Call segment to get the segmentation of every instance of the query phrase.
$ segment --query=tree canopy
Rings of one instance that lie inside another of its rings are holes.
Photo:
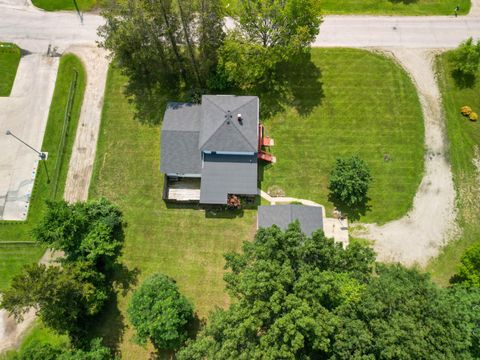
[[[34,230],[35,239],[42,244],[65,253],[64,262],[85,261],[91,263],[98,270],[102,272],[110,270],[120,254],[123,244],[122,214],[118,208],[105,199],[101,199],[82,203],[69,204],[64,201],[53,202],[48,200],[46,214]]]
[[[249,0],[251,1],[240,1],[238,14],[233,17],[234,23],[220,51],[219,62],[219,71],[228,81],[245,90],[249,89],[262,83],[270,83],[275,77],[277,68],[279,64],[292,61],[308,51],[312,42],[318,34],[321,22],[319,2],[314,0]]]
[[[152,117],[152,121],[158,121],[162,113],[156,108],[147,108],[153,102],[158,103],[160,95],[156,92],[157,88],[176,90],[183,88],[190,89],[205,89],[208,80],[215,72],[217,61],[217,50],[221,45],[224,37],[223,26],[223,9],[220,0],[160,0],[156,1],[140,0],[127,0],[101,12],[107,23],[99,29],[99,34],[103,39],[100,45],[112,52],[119,66],[129,78],[127,93],[134,96],[141,117]]]
[[[367,198],[367,194],[371,180],[370,170],[365,162],[357,156],[354,156],[346,158],[340,158],[336,160],[336,163],[330,175],[330,185],[329,183],[330,196],[335,204],[340,207],[355,208],[364,204]]]
[[[478,40],[476,44],[471,37],[460,44],[456,49],[452,51],[450,58],[453,65],[453,76],[459,86],[465,87],[469,87],[473,85],[480,67],[480,40]]]
[[[43,265],[33,264],[25,267],[22,273],[14,277],[9,288],[4,291],[0,306],[8,311],[18,319],[22,319],[23,315],[32,307],[36,309],[39,316],[46,325],[63,334],[68,333],[74,342],[80,340],[85,334],[85,327],[91,317],[99,313],[108,297],[108,290],[105,284],[105,277],[100,273],[92,269],[90,264],[84,262],[68,263],[61,268],[57,266],[47,267]]]
[[[136,336],[140,343],[145,343],[147,339],[151,341],[157,349],[176,349],[180,347],[187,338],[187,332],[190,322],[193,318],[193,307],[189,302],[179,291],[175,282],[169,277],[157,273],[146,279],[134,293],[128,308],[128,316],[136,331]]]
[[[452,277],[451,282],[454,283],[461,283],[468,287],[475,287],[480,288],[480,243],[477,243],[466,250],[464,254],[461,259],[461,263],[459,267],[458,272]]]
[[[310,238],[301,233],[298,222],[284,232],[276,227],[258,230],[254,242],[243,243],[243,254],[231,253],[227,255],[225,280],[233,301],[227,310],[218,309],[209,316],[209,321],[194,340],[190,340],[178,355],[178,359],[250,359],[254,358],[283,359],[473,359],[478,349],[478,342],[473,331],[480,315],[472,316],[472,307],[480,303],[480,293],[468,292],[464,289],[441,289],[432,283],[427,275],[396,265],[375,264],[373,250],[353,242],[347,248],[326,238],[320,230]]]
[[[122,215],[118,208],[105,199],[101,199],[82,203],[69,204],[63,201],[55,202],[48,202],[46,214],[34,231],[34,236],[38,242],[56,250],[64,251],[64,257],[60,259],[60,266],[30,265],[24,268],[23,272],[14,277],[9,288],[4,293],[0,305],[19,319],[33,306],[44,323],[60,333],[68,334],[75,346],[82,342],[94,317],[100,313],[112,292],[112,282],[114,270],[123,245],[123,226]]]

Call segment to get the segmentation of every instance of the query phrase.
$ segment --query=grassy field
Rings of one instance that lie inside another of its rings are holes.
[[[14,221],[0,221],[0,241],[33,241],[31,231],[42,216],[45,208],[45,199],[62,199],[68,168],[68,164],[73,145],[85,87],[85,72],[79,59],[73,55],[66,55],[61,58],[53,97],[42,147],[42,151],[46,151],[50,154],[46,163],[51,182],[47,185],[47,176],[42,163],[38,168],[27,220],[22,222]],[[33,245],[24,245],[17,248],[13,245],[0,245],[0,291],[9,282],[11,278],[23,264],[36,262],[40,257],[43,250]],[[62,137],[65,110],[74,70],[78,71],[77,85],[72,107],[71,119],[66,130],[65,144],[63,153],[59,150]],[[58,189],[54,195],[55,182]]]
[[[480,168],[480,124],[471,122],[463,117],[459,111],[461,106],[468,105],[480,114],[480,72],[479,72],[475,86],[471,88],[459,88],[451,74],[451,66],[448,60],[448,52],[437,58],[437,67],[439,71],[439,82],[442,93],[446,119],[447,132],[450,143],[450,157],[457,194],[458,223],[462,233],[459,239],[446,246],[441,255],[429,264],[428,269],[438,283],[445,285],[456,270],[460,259],[466,248],[476,242],[480,241],[480,188],[479,184],[480,174],[480,169],[475,166],[474,161]]]
[[[471,5],[469,0],[322,0],[320,6],[323,14],[358,14],[381,15],[453,15],[455,7],[459,4],[460,8],[459,14],[467,14]],[[223,0],[228,12],[234,14],[240,0]]]
[[[0,42],[0,96],[9,96],[13,85],[17,70],[21,55],[20,50],[16,45],[9,43],[4,43]]]
[[[373,181],[369,194],[371,210],[361,217],[360,221],[381,223],[401,217],[409,210],[423,173],[424,135],[423,119],[416,91],[407,74],[397,64],[382,56],[361,50],[345,49],[312,49],[312,62],[320,71],[315,82],[308,78],[314,71],[308,71],[303,75],[307,78],[298,81],[298,88],[294,90],[298,98],[307,103],[310,110],[303,115],[304,109],[296,104],[269,119],[263,119],[268,133],[275,139],[275,146],[270,149],[277,158],[277,163],[264,169],[262,188],[265,192],[273,186],[283,189],[287,196],[309,199],[325,205],[329,214],[333,207],[328,201],[328,183],[329,175],[337,157],[357,154],[367,162],[371,170]]]
[[[0,291],[8,286],[11,279],[14,275],[19,273],[23,266],[27,264],[37,262],[44,252],[44,249],[38,246],[34,246],[29,244],[0,244]]]
[[[243,240],[252,240],[255,229],[255,210],[249,210],[236,214],[221,212],[211,212],[174,206],[167,208],[162,199],[163,177],[159,172],[160,150],[160,135],[159,126],[143,125],[134,119],[133,107],[123,95],[123,90],[126,80],[114,67],[109,72],[96,160],[90,193],[91,198],[103,196],[118,204],[122,210],[127,223],[123,262],[132,272],[138,272],[139,283],[152,272],[161,272],[173,277],[177,282],[182,292],[192,301],[199,316],[204,317],[216,306],[225,306],[229,300],[224,291],[223,274],[223,253],[239,249]],[[119,292],[118,298],[112,305],[98,331],[100,335],[105,335],[107,343],[119,349],[125,359],[148,359],[147,351],[132,342],[132,331],[130,327],[126,328],[125,309],[132,292],[125,294]]]
[[[69,10],[76,10],[76,6],[81,11],[88,11],[92,9],[96,6],[97,0],[32,0],[33,5],[37,7],[48,11]]]

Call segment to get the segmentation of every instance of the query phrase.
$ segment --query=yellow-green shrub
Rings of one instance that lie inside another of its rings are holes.
[[[477,121],[478,119],[478,114],[475,112],[471,112],[469,116],[469,119],[472,121]]]
[[[472,111],[471,107],[467,106],[464,106],[461,108],[461,112],[463,116],[469,116],[472,112]]]

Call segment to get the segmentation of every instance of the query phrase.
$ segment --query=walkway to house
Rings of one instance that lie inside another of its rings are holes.
[[[300,199],[289,197],[272,197],[267,193],[260,189],[259,188],[259,193],[262,198],[266,200],[272,205],[277,205],[288,204],[297,202],[303,204],[303,205],[321,207],[322,209],[324,230],[325,236],[329,238],[333,238],[337,242],[341,242],[345,246],[349,244],[348,222],[347,218],[342,220],[334,218],[327,218],[326,215],[325,207],[313,201],[304,199]]]

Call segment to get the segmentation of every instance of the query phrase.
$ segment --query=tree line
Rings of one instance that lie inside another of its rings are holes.
[[[258,0],[240,1],[237,13],[228,19],[221,0],[126,0],[102,11],[107,23],[99,29],[102,46],[111,52],[115,62],[128,77],[127,95],[132,95],[137,108],[137,115],[146,121],[159,122],[163,114],[156,107],[166,92],[180,97],[179,93],[187,93],[191,101],[197,101],[201,93],[233,90],[238,91],[250,91],[256,88],[274,86],[280,79],[277,73],[282,64],[293,62],[308,54],[311,43],[318,33],[321,20],[318,2],[314,0]]]

